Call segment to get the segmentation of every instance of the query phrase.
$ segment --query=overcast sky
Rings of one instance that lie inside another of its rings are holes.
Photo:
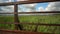
[[[60,2],[51,2],[47,3],[41,3],[29,4],[19,5],[18,8],[19,6],[18,11],[21,12],[25,12],[38,11],[60,11]],[[0,12],[13,12],[14,10],[14,8],[13,10],[14,6],[0,6]],[[15,2],[12,0],[0,0],[0,3],[7,2]],[[16,0],[19,1],[25,1],[23,0]],[[28,0],[26,0],[26,1],[27,1]]]

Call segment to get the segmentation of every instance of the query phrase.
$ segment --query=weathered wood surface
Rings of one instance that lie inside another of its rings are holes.
[[[0,6],[4,6],[11,5],[18,4],[16,5],[22,4],[26,4],[37,3],[47,2],[51,2],[60,1],[60,0],[29,0],[27,1],[22,1],[14,2],[4,3],[0,3]]]
[[[18,23],[6,22],[0,22],[0,24],[23,24],[34,25],[38,25],[49,26],[60,26],[60,24],[48,24],[36,23]]]
[[[1,14],[30,14],[41,13],[60,13],[60,11],[39,11],[41,12],[37,11],[33,11],[35,12],[20,12],[16,13],[18,12],[6,13],[0,13]]]
[[[54,1],[60,1],[60,0],[29,0],[29,1],[9,2],[9,3],[0,3],[0,6],[16,5],[16,6],[20,4],[42,3],[41,2],[54,2]],[[0,34],[54,34],[55,33],[29,32],[29,31],[17,31],[17,30],[12,31],[12,30],[0,30]],[[60,26],[60,24],[37,24],[37,25],[46,25],[46,26]],[[28,13],[39,13],[39,12],[28,12]],[[27,13],[27,12],[23,12],[23,13],[21,12],[20,14]],[[18,13],[16,12],[13,13],[17,15]],[[60,13],[60,12],[54,12],[54,13]],[[19,24],[17,21],[15,24]],[[43,12],[43,13],[48,13],[48,12]],[[17,11],[16,7],[15,8],[16,10],[15,11]],[[36,25],[36,24],[33,24],[33,25]],[[0,13],[1,15],[2,13]],[[40,13],[41,13],[41,12]],[[50,12],[51,13],[51,12]],[[6,14],[6,13],[5,14]],[[10,13],[11,14],[11,13]],[[16,13],[17,13],[17,14]],[[7,24],[7,23],[6,23]],[[21,24],[21,23],[20,24]],[[30,24],[30,23],[29,23]]]
[[[9,30],[0,30],[0,34],[55,34],[53,33],[47,33],[37,32],[25,31],[21,31],[13,30],[15,31]]]
[[[18,12],[18,5],[15,4],[14,7],[14,23],[19,23]],[[20,24],[15,24],[15,29],[19,30],[18,29],[18,27],[21,31],[22,29],[22,28]]]
[[[42,13],[60,13],[60,11],[45,11],[37,12],[39,11],[36,11],[32,12],[20,12],[17,14],[31,14]]]

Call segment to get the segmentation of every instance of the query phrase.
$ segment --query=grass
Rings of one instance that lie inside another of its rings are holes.
[[[37,15],[35,16],[19,16],[19,21],[22,23],[26,22],[29,23],[39,23],[52,24],[60,24],[60,15],[38,15],[40,16]],[[42,25],[38,26],[38,30],[36,31],[41,32],[53,32],[59,34],[60,34],[60,26],[40,26]],[[12,16],[0,16],[0,22],[14,22],[14,17]],[[33,25],[23,24],[23,28],[27,30],[32,31],[35,29],[36,25]],[[0,24],[0,28],[1,26],[5,28],[5,29],[9,29],[14,30],[14,24],[9,25],[7,24]]]

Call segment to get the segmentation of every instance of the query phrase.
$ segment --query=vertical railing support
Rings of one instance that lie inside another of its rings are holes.
[[[19,23],[18,17],[18,13],[17,15],[18,11],[17,9],[18,9],[17,5],[14,5],[14,23]],[[17,24],[15,24],[15,29],[19,30],[18,29]]]
[[[16,3],[14,6],[14,23],[18,23],[18,24],[15,24],[15,29],[19,30],[18,29],[18,27],[21,31],[22,29],[22,28],[20,24],[19,23],[18,14],[18,5]]]

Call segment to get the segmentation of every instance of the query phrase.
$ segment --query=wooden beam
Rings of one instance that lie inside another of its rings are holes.
[[[60,13],[60,11],[43,11],[45,12],[41,11],[41,12],[36,11],[34,12],[18,12],[18,14],[30,14],[41,13]]]
[[[60,0],[27,0],[29,1],[24,1],[12,2],[4,3],[0,3],[0,6],[5,6],[17,4],[17,5],[22,4],[26,4],[37,3],[49,2],[51,2],[60,1]]]
[[[0,29],[0,33],[3,34],[55,34],[53,33],[45,32],[47,33],[43,32],[36,32],[26,31],[14,30],[13,31],[11,30]]]
[[[23,24],[34,25],[38,25],[49,26],[60,26],[60,24],[48,24],[36,23],[21,23],[19,24]],[[8,23],[4,22],[0,22],[0,24],[18,24],[20,23],[16,23],[6,22]]]
[[[0,13],[1,14],[30,14],[41,13],[60,13],[60,11],[44,11],[38,12],[40,11],[36,11],[32,12],[19,12],[15,13],[17,12],[11,13]]]

